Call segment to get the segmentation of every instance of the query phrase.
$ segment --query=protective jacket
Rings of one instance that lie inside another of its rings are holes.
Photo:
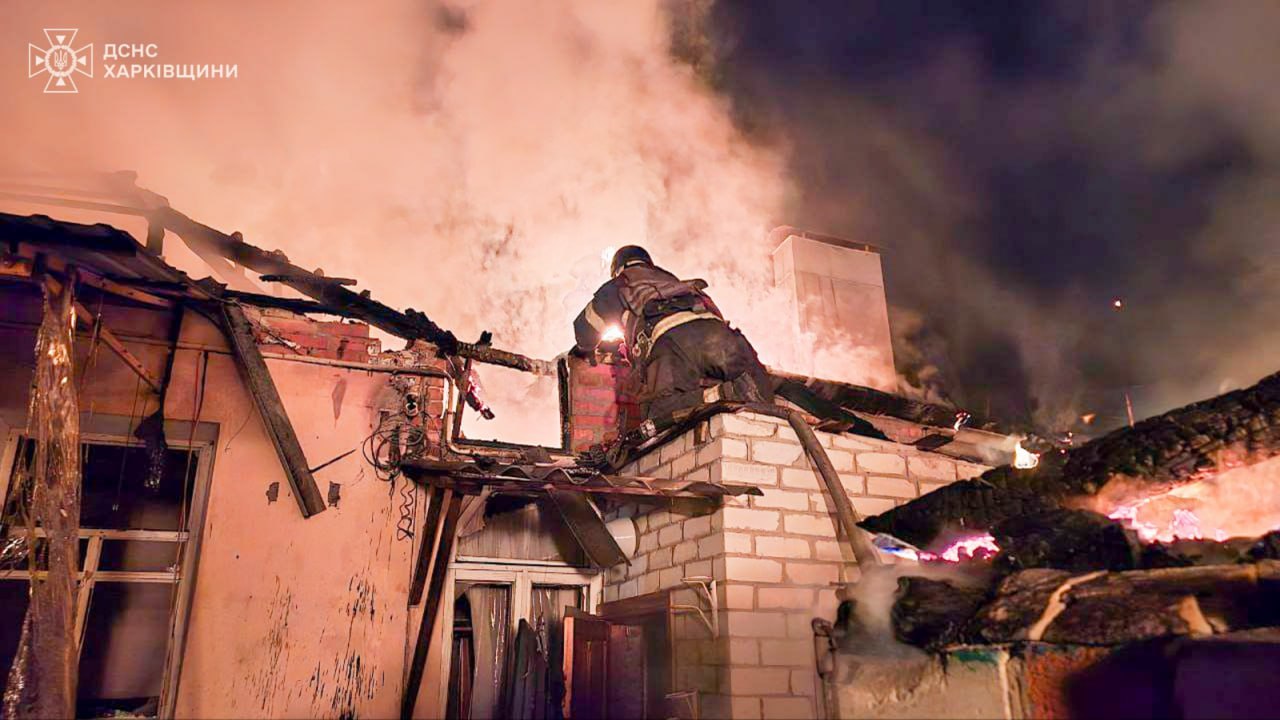
[[[723,320],[722,315],[709,296],[702,291],[706,284],[700,280],[684,281],[667,271],[649,264],[635,264],[625,268],[614,278],[599,288],[591,301],[574,322],[576,342],[580,350],[589,354],[595,349],[607,327],[614,324],[620,327],[633,361],[643,362],[655,342],[671,329],[690,322],[707,319]]]

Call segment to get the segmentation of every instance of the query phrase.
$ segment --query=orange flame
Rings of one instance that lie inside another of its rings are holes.
[[[1280,458],[1274,458],[1254,465],[1227,469],[1205,479],[1183,485],[1161,495],[1120,501],[1102,509],[1104,513],[1135,531],[1143,542],[1171,542],[1177,540],[1213,539],[1220,542],[1230,537],[1247,537],[1258,536],[1280,527],[1280,467]],[[1124,481],[1118,481],[1117,486],[1123,489]]]
[[[959,539],[953,542],[940,553],[933,555],[933,559],[939,558],[948,562],[958,563],[965,559],[976,559],[999,553],[1000,549],[992,535],[984,534]]]
[[[1035,468],[1039,462],[1039,455],[1023,448],[1020,440],[1015,447],[1014,468],[1027,469]]]

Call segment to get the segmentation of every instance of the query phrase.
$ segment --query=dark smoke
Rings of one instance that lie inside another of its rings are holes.
[[[783,4],[719,2],[706,15],[707,42],[689,47],[706,79],[733,100],[737,123],[756,139],[788,148],[795,192],[787,211],[787,223],[883,245],[890,299],[912,327],[894,325],[900,368],[907,377],[923,373],[961,406],[1057,430],[1076,422],[1081,413],[1100,413],[1094,428],[1122,423],[1126,391],[1139,417],[1249,383],[1280,366],[1280,214],[1273,200],[1280,185],[1280,93],[1272,79],[1280,60],[1280,4],[1261,2],[900,2],[815,0]]]

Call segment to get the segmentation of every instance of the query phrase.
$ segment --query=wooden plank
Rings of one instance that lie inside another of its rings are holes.
[[[670,610],[670,590],[663,590],[626,599],[603,603],[598,607],[597,612],[600,616],[614,622],[629,622],[653,616],[666,616]]]
[[[181,542],[189,539],[189,533],[184,531],[128,530],[124,530],[93,528],[81,528],[78,532],[78,538],[102,538],[108,540],[126,540],[168,542]],[[14,537],[18,535],[27,535],[27,528],[17,528],[9,527],[0,532],[0,538]],[[42,538],[48,535],[43,528],[38,527],[34,529],[35,537]]]
[[[100,559],[103,542],[102,537],[93,537],[88,542],[79,581],[75,611],[74,632],[77,639],[77,652],[82,651],[88,611],[96,574]]]
[[[657,708],[647,708],[650,679],[646,654],[648,642],[644,627],[639,625],[620,625],[610,624],[609,630],[605,693],[610,714],[614,718],[644,718],[656,715]]]
[[[416,561],[414,566],[409,595],[409,606],[420,604],[430,568],[431,552],[434,547],[443,504],[452,499],[453,491],[433,485],[429,498],[426,518],[420,530],[420,542]]]
[[[107,346],[156,392],[161,392],[161,384],[145,367],[137,357],[133,355],[113,333],[98,319],[93,319],[98,326],[97,331],[98,335]],[[92,314],[78,302],[75,303],[75,311],[78,317],[94,318]]]
[[[461,511],[461,496],[450,497],[445,513],[445,519],[440,532],[431,566],[430,581],[407,681],[403,691],[400,718],[406,720],[412,718],[431,645],[434,627],[443,601],[444,585],[453,548],[459,516]]]
[[[96,571],[93,575],[93,582],[150,583],[177,583],[181,578],[180,573],[165,571]],[[28,580],[34,577],[40,580],[45,580],[48,576],[48,571],[37,571],[33,574],[30,570],[2,570],[0,574],[0,579],[7,580]],[[80,572],[75,576],[82,581],[85,576],[85,572]]]
[[[227,331],[235,358],[274,445],[303,516],[310,517],[326,509],[326,504],[309,469],[309,465],[263,357],[259,351],[248,320],[240,306],[229,303],[222,305]]]
[[[564,716],[566,720],[580,719],[589,720],[607,717],[607,686],[609,623],[600,618],[580,613],[569,613],[564,619],[564,645],[563,668],[565,684],[565,693],[563,701]]]
[[[173,301],[115,281],[81,269],[78,279],[81,283],[102,291],[123,297],[144,304],[166,309],[174,307]]]
[[[145,382],[156,392],[160,392],[161,384],[146,368],[101,321],[78,301],[75,301],[73,307],[77,320],[90,324],[96,323],[98,335],[107,346],[122,360]],[[60,292],[62,287],[62,281],[49,274],[45,274],[45,282],[56,292]]]

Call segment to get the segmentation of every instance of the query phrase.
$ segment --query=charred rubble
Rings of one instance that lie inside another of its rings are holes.
[[[1199,637],[1280,625],[1280,530],[1260,537],[1145,543],[1122,522],[1082,507],[1104,505],[1117,477],[1128,498],[1152,497],[1227,469],[1255,464],[1280,454],[1280,373],[1248,388],[1181,408],[1118,431],[1073,450],[1046,455],[1035,469],[996,468],[975,479],[954,483],[859,525],[926,548],[965,533],[988,532],[1001,550],[989,564],[975,560],[955,566],[951,578],[897,567],[900,576],[891,615],[893,633],[899,641],[935,652],[954,645],[1036,642],[1093,646],[1111,646],[1187,636]]]

